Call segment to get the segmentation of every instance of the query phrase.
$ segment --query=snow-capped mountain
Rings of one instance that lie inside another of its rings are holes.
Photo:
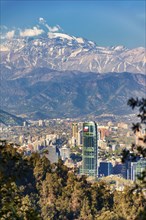
[[[17,31],[8,31],[2,36],[2,40],[0,48],[1,60],[0,58],[1,78],[1,82],[0,91],[2,102],[1,108],[16,115],[25,114],[29,118],[38,119],[61,117],[77,117],[81,116],[107,114],[122,115],[131,113],[127,106],[127,100],[131,97],[145,97],[145,71],[146,59],[144,58],[145,48],[140,47],[133,49],[129,49],[122,46],[108,47],[100,47],[95,43],[80,37],[71,36],[63,32],[59,25],[51,27],[46,24],[43,18],[40,18],[40,22],[44,25],[46,29],[41,26],[35,26],[35,27]]]
[[[0,63],[9,69],[15,68],[15,73],[17,69],[18,70],[22,69],[27,72],[34,68],[43,67],[60,71],[71,70],[77,70],[83,72],[95,72],[99,73],[116,72],[145,73],[146,62],[145,53],[145,48],[141,47],[133,49],[129,49],[122,46],[108,47],[100,47],[95,43],[79,37],[69,36],[68,34],[55,32],[49,32],[49,33],[33,37],[24,37],[20,36],[16,38],[6,39],[2,43],[0,48],[1,58]]]

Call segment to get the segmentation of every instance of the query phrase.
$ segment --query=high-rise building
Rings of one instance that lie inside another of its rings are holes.
[[[98,152],[97,139],[97,124],[94,122],[85,122],[87,123],[83,123],[83,140],[82,157],[82,174],[86,175],[91,176],[97,177],[98,173],[97,164]]]
[[[78,132],[78,142],[77,143],[79,146],[83,144],[83,140],[82,142],[83,136],[83,132],[84,131],[80,130]]]
[[[113,174],[113,166],[111,162],[106,162],[108,161],[102,162],[104,161],[100,162],[99,171],[99,177],[108,176],[112,174]]]
[[[123,167],[124,169],[122,171],[123,177],[127,179],[134,180],[132,181],[137,181],[139,177],[141,177],[143,172],[146,168],[146,159],[144,158],[139,159],[138,161],[132,162],[129,161],[124,164]]]
[[[45,121],[43,120],[39,120],[38,122],[38,126],[43,127],[45,126]]]
[[[122,176],[126,179],[135,180],[135,173],[134,175],[136,166],[136,161],[134,162],[128,160],[122,165],[122,169],[121,172]]]
[[[65,145],[63,146],[59,149],[61,158],[64,162],[65,160],[70,158],[70,148],[67,146]]]
[[[77,141],[78,137],[78,123],[72,123],[72,137],[76,139]]]
[[[100,137],[101,138],[99,139],[104,141],[106,136],[110,135],[109,134],[109,131],[107,126],[99,126],[98,129]]]
[[[122,176],[123,163],[122,165],[122,163],[118,163],[114,165],[116,166],[113,167],[113,173],[114,175],[118,175]]]
[[[143,173],[146,169],[146,159],[144,158],[142,158],[138,161],[137,162],[135,172],[135,180],[138,180],[139,177],[142,177]]]
[[[73,146],[76,146],[78,143],[78,123],[72,123],[72,141],[71,141]]]
[[[50,160],[51,163],[57,163],[60,156],[60,154],[59,150],[57,146],[52,144],[52,145],[47,146],[47,148],[46,148],[48,151],[48,153],[46,153],[46,157]]]

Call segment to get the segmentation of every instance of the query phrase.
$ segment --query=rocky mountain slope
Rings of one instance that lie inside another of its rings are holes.
[[[61,72],[43,68],[37,68],[27,74],[18,77],[14,76],[8,79],[3,81],[0,91],[3,99],[3,109],[9,109],[10,112],[17,114],[25,114],[34,119],[43,118],[68,117],[76,117],[90,115],[110,114],[121,115],[130,113],[131,111],[127,105],[127,100],[131,97],[145,97],[145,87],[146,77],[144,74],[120,73],[96,74],[98,73],[84,73],[75,71],[71,72]]]
[[[8,125],[12,126],[16,125],[15,126],[17,125],[22,126],[24,121],[23,119],[14,115],[10,114],[9,113],[4,111],[0,109],[0,124],[3,124],[8,126]]]
[[[122,72],[143,73],[145,72],[146,62],[144,55],[146,50],[142,47],[133,49],[129,49],[122,46],[108,47],[100,47],[95,43],[91,41],[81,38],[72,36],[62,33],[51,33],[51,32],[45,35],[34,37],[20,37],[9,39],[3,41],[0,49],[1,59],[0,64],[21,74],[22,70],[26,72],[26,73],[35,68],[43,67],[60,71],[68,71],[75,70],[85,72],[107,73],[108,72]]]

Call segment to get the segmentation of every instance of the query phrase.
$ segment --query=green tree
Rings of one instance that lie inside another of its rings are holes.
[[[136,144],[133,144],[131,148],[131,150],[124,150],[123,153],[123,162],[130,159],[131,160],[136,160],[134,159],[138,156],[145,158],[146,158],[146,99],[144,98],[139,99],[139,98],[133,99],[135,98],[132,98],[128,100],[128,105],[133,109],[137,109],[139,113],[138,113],[137,117],[139,118],[139,122],[137,122],[133,123],[132,128],[132,129],[135,134],[143,129],[144,130],[143,135],[142,134],[139,138],[141,144],[137,146]],[[129,201],[133,200],[134,195],[135,197],[134,199],[135,203],[135,208],[134,219],[137,220],[142,220],[146,219],[146,198],[145,194],[146,184],[146,170],[144,170],[142,174],[139,176],[138,177],[139,181],[137,181],[132,189],[130,189],[128,194],[129,196]],[[128,200],[127,198],[126,204],[128,204]],[[136,203],[138,204],[136,207]]]

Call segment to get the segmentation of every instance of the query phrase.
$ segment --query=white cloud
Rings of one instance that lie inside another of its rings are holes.
[[[44,25],[49,31],[50,32],[59,32],[57,31],[62,30],[62,28],[58,25],[52,27],[48,25],[45,19],[41,17],[39,19],[39,23]]]
[[[57,26],[52,27],[47,24],[45,26],[47,27],[50,32],[56,32],[60,30],[61,29]]]
[[[46,23],[45,19],[41,17],[39,19],[39,23],[43,24]]]
[[[0,39],[2,40],[6,39],[10,39],[14,37],[15,33],[15,30],[9,30],[7,26],[3,25],[0,25]]]
[[[6,33],[6,38],[9,39],[13,38],[15,34],[15,31],[13,30]]]
[[[63,31],[63,29],[59,26],[61,25],[57,25],[57,27],[60,28],[58,29]]]
[[[38,27],[34,27],[31,29],[25,29],[25,30],[20,32],[20,36],[23,37],[28,37],[37,36],[43,33],[44,31],[41,29],[36,28]]]

